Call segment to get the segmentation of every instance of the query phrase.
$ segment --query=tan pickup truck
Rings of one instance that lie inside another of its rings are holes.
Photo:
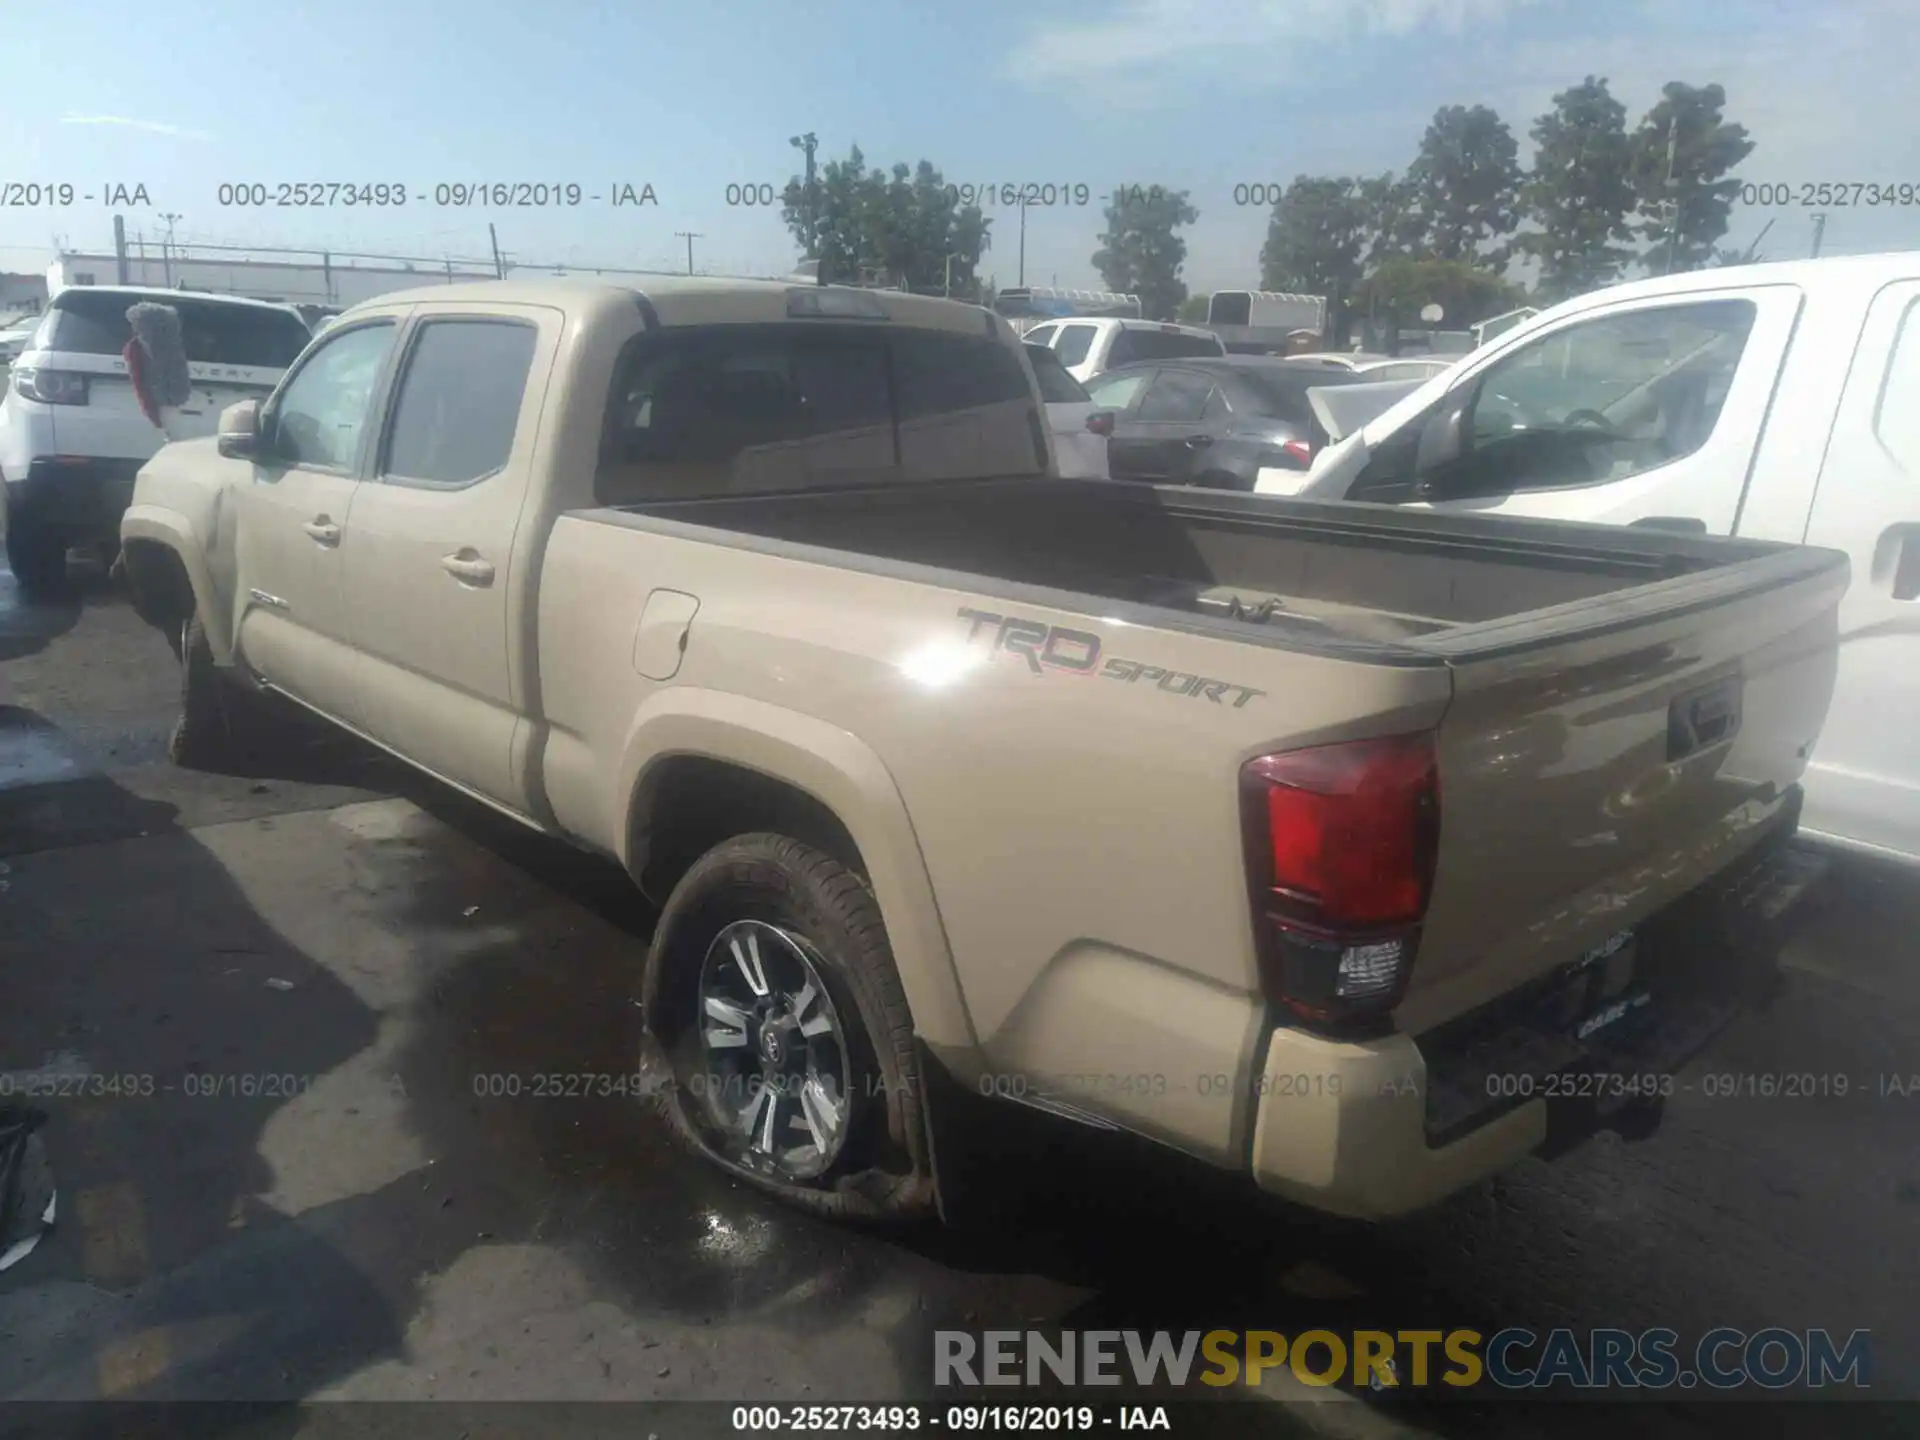
[[[1805,877],[1791,859],[1801,772],[1829,705],[1845,556],[1787,545],[1058,479],[1032,374],[1004,320],[961,303],[835,288],[688,278],[635,289],[561,281],[433,287],[356,306],[313,342],[270,398],[228,410],[219,437],[171,444],[143,469],[122,533],[135,601],[185,661],[177,759],[216,762],[233,727],[285,696],[536,829],[615,858],[664,908],[637,980],[647,1056],[669,1125],[696,1152],[816,1211],[869,1219],[930,1213],[940,1202],[939,1094],[978,1095],[1160,1142],[1318,1209],[1371,1218],[1411,1210],[1582,1130],[1655,1108],[1668,1076],[1766,977],[1777,916]]]

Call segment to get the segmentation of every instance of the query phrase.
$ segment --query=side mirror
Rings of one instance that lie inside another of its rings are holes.
[[[1426,421],[1419,439],[1415,463],[1415,474],[1426,481],[1441,469],[1459,461],[1467,451],[1466,434],[1468,402],[1464,397],[1449,397],[1437,412]]]
[[[260,446],[260,420],[261,402],[255,398],[231,405],[220,414],[217,431],[217,451],[225,458],[252,459],[258,457]]]

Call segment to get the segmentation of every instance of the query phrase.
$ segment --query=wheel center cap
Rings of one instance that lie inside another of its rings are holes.
[[[772,1023],[762,1026],[759,1035],[758,1048],[761,1057],[768,1065],[779,1066],[784,1062],[787,1054],[787,1047],[782,1032],[784,1027]]]

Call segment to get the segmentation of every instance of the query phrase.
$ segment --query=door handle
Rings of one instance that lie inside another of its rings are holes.
[[[330,547],[338,545],[341,533],[339,525],[332,523],[326,516],[322,515],[302,525],[304,532],[318,544]]]
[[[1890,583],[1891,596],[1895,601],[1910,602],[1920,599],[1920,526],[1902,524],[1894,526],[1884,532],[1877,550],[1885,548],[1890,540],[1893,548]],[[1880,557],[1876,554],[1876,570],[1880,569]]]
[[[442,557],[441,567],[462,583],[482,587],[490,586],[495,578],[495,568],[491,563],[470,549],[464,549],[458,552]]]
[[[1184,445],[1190,449],[1200,449],[1205,448],[1213,443],[1213,437],[1206,435],[1198,435],[1185,438]]]

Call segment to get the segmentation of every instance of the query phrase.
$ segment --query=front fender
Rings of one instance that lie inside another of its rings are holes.
[[[216,663],[224,667],[234,663],[235,616],[233,612],[231,586],[218,585],[208,550],[193,520],[176,510],[155,505],[135,503],[124,515],[120,530],[123,552],[134,542],[154,542],[167,548],[179,561],[186,575]],[[217,523],[211,514],[205,517],[209,535],[214,532]]]
[[[641,708],[627,734],[617,785],[609,799],[621,809],[608,826],[623,864],[631,864],[629,812],[651,768],[672,757],[690,755],[736,764],[802,789],[834,812],[858,845],[883,919],[919,1037],[947,1063],[964,1067],[978,1049],[927,869],[903,799],[881,758],[856,735],[818,719],[760,701],[692,687],[673,687],[654,694]]]

